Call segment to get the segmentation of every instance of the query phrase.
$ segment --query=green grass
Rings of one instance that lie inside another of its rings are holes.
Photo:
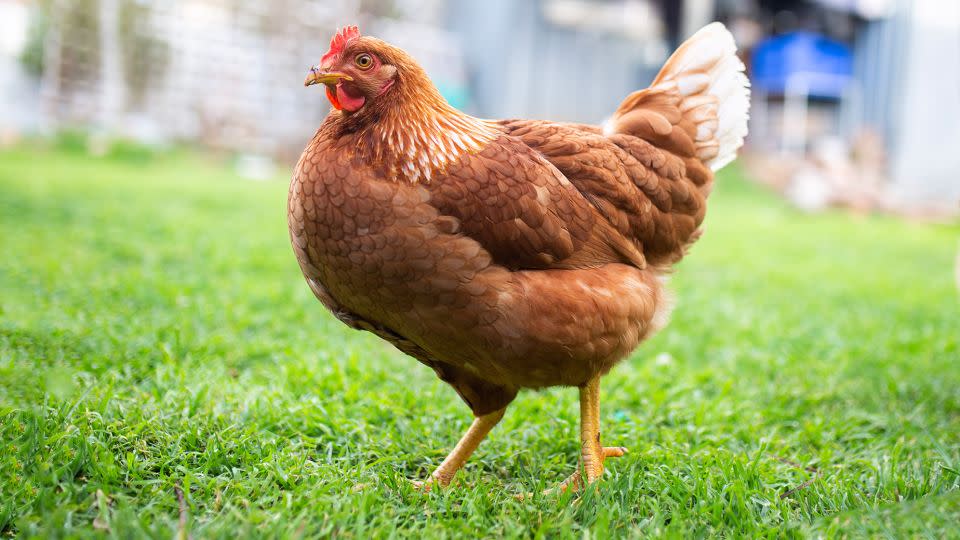
[[[423,495],[405,481],[425,477],[470,422],[469,410],[430,371],[372,336],[349,330],[329,315],[307,290],[289,248],[285,222],[286,181],[252,182],[236,178],[226,169],[189,155],[90,158],[78,152],[23,148],[0,152],[0,532],[11,536],[222,537],[272,536],[589,537],[660,535],[677,537],[886,536],[956,536],[960,509],[960,311],[952,273],[960,227],[910,224],[887,218],[799,214],[730,171],[720,177],[703,237],[671,281],[679,301],[671,324],[604,379],[602,409],[604,442],[630,447],[629,456],[611,462],[604,483],[580,498],[536,495],[521,502],[512,495],[549,488],[572,471],[578,456],[576,391],[567,389],[522,393],[450,490]],[[184,530],[177,490],[183,490]]]

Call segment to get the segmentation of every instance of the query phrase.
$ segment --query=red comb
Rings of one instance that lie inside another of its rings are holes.
[[[321,57],[321,65],[325,65],[326,61],[341,53],[348,42],[353,39],[361,36],[358,26],[352,25],[340,29],[331,39],[329,51]]]

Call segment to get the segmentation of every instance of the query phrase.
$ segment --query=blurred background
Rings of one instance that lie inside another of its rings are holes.
[[[800,208],[811,210],[840,206],[864,212],[878,211],[938,220],[957,215],[960,185],[960,2],[930,0],[541,0],[519,2],[510,0],[280,0],[272,3],[231,0],[0,0],[0,144],[11,145],[25,137],[75,131],[90,135],[91,152],[119,138],[158,147],[185,144],[235,156],[239,174],[260,179],[290,166],[329,108],[321,93],[301,87],[304,73],[325,51],[336,27],[356,22],[364,32],[398,44],[419,59],[449,102],[481,117],[525,117],[600,123],[627,92],[647,85],[671,51],[686,37],[711,20],[724,21],[737,37],[754,86],[751,134],[743,163],[750,178],[769,185]]]

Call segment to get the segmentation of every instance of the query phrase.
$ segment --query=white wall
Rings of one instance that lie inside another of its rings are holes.
[[[960,202],[960,1],[914,0],[907,37],[904,47],[904,60],[896,76],[903,86],[902,102],[893,106],[897,109],[897,147],[892,157],[894,190],[899,197],[916,200],[949,198]]]

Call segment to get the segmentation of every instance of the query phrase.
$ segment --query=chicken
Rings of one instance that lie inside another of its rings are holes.
[[[719,22],[704,27],[674,53],[651,86],[628,95],[603,127],[562,122],[478,119],[456,110],[443,99],[420,66],[402,50],[348,27],[335,34],[327,52],[307,76],[306,85],[322,84],[333,107],[297,163],[289,190],[288,221],[293,250],[311,291],[335,316],[352,328],[372,332],[435,371],[469,406],[475,419],[462,439],[422,486],[447,486],[520,390],[569,385],[580,389],[582,466],[559,487],[577,489],[600,478],[605,458],[623,455],[625,448],[601,446],[599,427],[599,380],[643,341],[665,325],[672,305],[664,278],[698,236],[714,171],[733,160],[747,130],[748,84],[731,35]]]

